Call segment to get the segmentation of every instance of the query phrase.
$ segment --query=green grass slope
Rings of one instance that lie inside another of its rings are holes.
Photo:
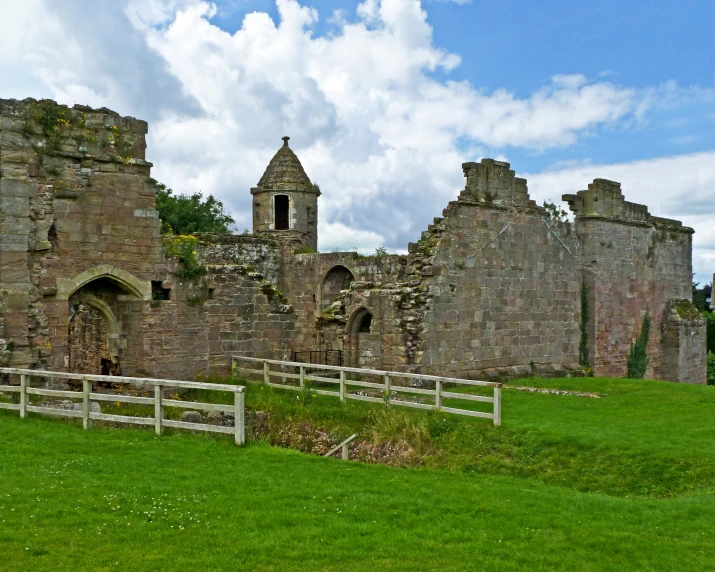
[[[274,418],[306,419],[339,432],[351,430],[368,420],[378,422],[373,431],[404,440],[425,439],[426,468],[397,468],[324,459],[255,443],[239,449],[228,439],[183,433],[156,437],[148,430],[95,428],[86,433],[76,424],[33,416],[22,421],[15,413],[0,411],[0,570],[118,569],[125,570],[433,570],[715,570],[715,518],[713,420],[715,392],[711,388],[626,380],[573,379],[519,381],[519,385],[539,385],[607,394],[598,399],[504,391],[504,426],[497,430],[484,421],[407,411],[386,414],[384,408],[309,398],[251,387],[247,398],[250,407],[269,411]]]
[[[505,389],[503,393],[503,426],[495,429],[490,422],[460,416],[351,402],[341,405],[336,398],[304,395],[252,385],[248,387],[247,403],[250,408],[268,412],[274,420],[274,431],[267,436],[272,443],[294,445],[300,439],[284,439],[285,426],[307,420],[345,438],[357,430],[370,441],[402,445],[411,455],[396,460],[400,464],[458,471],[525,477],[586,492],[600,492],[620,496],[670,497],[694,491],[715,490],[715,387],[620,379],[574,378],[520,380],[512,385],[552,388],[601,394],[599,399],[572,396],[531,393]],[[489,407],[475,402],[450,400],[462,408]]]

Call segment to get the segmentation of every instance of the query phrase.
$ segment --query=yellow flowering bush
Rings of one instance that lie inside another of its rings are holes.
[[[183,278],[191,278],[206,274],[206,267],[198,261],[197,255],[198,241],[197,237],[190,235],[164,236],[164,241],[165,251],[167,256],[177,256],[182,265],[181,269],[176,274]]]

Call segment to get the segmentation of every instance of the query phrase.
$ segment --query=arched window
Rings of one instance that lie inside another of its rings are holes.
[[[275,195],[274,200],[274,212],[275,230],[289,230],[289,195]]]
[[[352,283],[355,279],[353,274],[347,267],[340,265],[336,265],[329,270],[326,274],[321,285],[321,295],[322,309],[326,309],[338,298],[341,290],[346,290],[350,289]]]
[[[348,328],[348,333],[353,334],[371,333],[371,329],[373,316],[371,312],[364,308],[359,308],[353,315]]]
[[[379,330],[373,323],[373,314],[365,308],[361,307],[353,313],[348,322],[344,347],[347,354],[346,361],[351,367],[374,368],[380,367],[382,356],[382,340]]]
[[[372,320],[372,315],[367,311],[363,317],[360,320],[359,324],[357,325],[358,333],[370,333],[370,329]]]

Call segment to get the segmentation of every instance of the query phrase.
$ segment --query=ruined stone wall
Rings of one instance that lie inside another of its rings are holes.
[[[164,251],[155,203],[155,188],[145,156],[146,123],[104,109],[68,108],[49,102],[0,100],[0,364],[88,371],[109,367],[124,374],[189,379],[201,372],[227,373],[232,353],[286,359],[296,350],[342,349],[349,365],[472,377],[488,377],[561,372],[576,367],[579,357],[582,286],[586,288],[590,318],[586,328],[590,362],[596,375],[624,376],[628,353],[647,311],[652,319],[647,377],[702,383],[705,375],[705,326],[690,304],[692,231],[675,221],[652,217],[645,206],[626,202],[617,183],[597,179],[586,191],[566,196],[576,216],[575,224],[554,222],[529,198],[525,180],[515,177],[508,163],[490,160],[462,165],[467,179],[465,189],[409,250],[409,254],[364,257],[354,253],[300,253],[316,245],[317,191],[285,143],[254,191],[254,200],[267,202],[276,191],[291,194],[291,231],[270,229],[270,204],[256,206],[259,236],[201,235],[196,243],[200,271],[189,277],[171,249]]]
[[[577,250],[577,239],[569,224],[549,221],[544,211],[529,200],[523,180],[515,178],[507,163],[485,160],[480,165],[466,164],[467,184],[459,199],[445,209],[443,220],[436,222],[412,250],[426,254],[429,265],[422,268],[431,301],[424,310],[424,327],[415,360],[423,371],[456,373],[473,377],[511,376],[569,370],[577,367],[580,314],[581,265],[573,253]]]
[[[76,106],[72,109],[49,102],[2,100],[0,108],[0,358],[13,365],[99,373],[107,372],[188,379],[208,370],[227,373],[232,352],[269,357],[289,357],[281,348],[289,348],[295,331],[295,318],[276,286],[281,268],[277,242],[249,236],[201,236],[199,262],[207,271],[193,278],[182,278],[182,265],[173,256],[166,257],[155,202],[155,186],[149,177],[151,164],[144,161],[146,123],[108,111]]]
[[[375,327],[386,347],[395,345],[394,349],[387,350],[386,355],[398,349],[404,342],[394,337],[394,290],[405,281],[407,258],[395,255],[383,256],[361,256],[354,252],[310,254],[294,254],[289,251],[285,255],[280,287],[295,310],[298,327],[295,346],[298,350],[333,349],[345,350],[346,330],[350,317],[363,306],[375,316]],[[331,268],[346,268],[354,277],[353,289],[349,294],[332,299],[334,292],[330,277]],[[336,301],[340,302],[332,312],[325,312],[326,307]],[[395,365],[389,358],[385,364]]]
[[[673,363],[682,363],[682,356],[673,355],[686,350],[684,345],[673,343],[667,332],[672,300],[690,300],[692,268],[691,263],[692,231],[677,221],[652,217],[645,206],[625,202],[619,184],[597,178],[585,191],[565,196],[576,216],[576,230],[580,240],[580,255],[585,265],[585,277],[591,317],[588,328],[590,361],[595,375],[620,377],[626,375],[628,352],[642,328],[644,315],[647,311],[651,320],[646,378],[671,379],[674,374]],[[696,319],[691,325],[698,346],[704,329]],[[679,380],[701,383],[699,379],[677,374]]]
[[[96,110],[80,106],[71,109],[48,101],[0,100],[0,296],[3,300],[4,339],[13,346],[11,363],[20,366],[45,366],[60,370],[68,368],[68,298],[85,280],[99,277],[101,272],[91,275],[96,268],[115,269],[134,283],[127,295],[147,295],[150,280],[162,280],[163,262],[153,187],[148,182],[150,164],[145,161],[146,122],[120,116],[106,109]]]
[[[199,240],[201,262],[209,267],[215,267],[242,266],[247,268],[249,273],[254,272],[260,273],[264,279],[274,285],[278,285],[280,280],[282,268],[282,262],[279,243],[268,238],[245,234],[241,235],[215,234],[195,234]]]
[[[191,379],[200,373],[228,374],[233,354],[289,360],[296,329],[293,310],[275,284],[281,267],[278,246],[274,241],[243,235],[199,235],[197,247],[198,259],[206,271],[192,278],[180,278],[181,264],[176,260],[167,262],[167,278],[160,284],[170,299],[133,303],[124,317],[133,333],[125,362],[131,360],[137,374],[176,379]]]
[[[707,382],[707,365],[703,357],[705,350],[702,332],[702,317],[692,303],[690,298],[679,300],[671,300],[666,308],[662,330],[660,338],[663,349],[659,362],[660,378],[673,381],[704,384]]]
[[[674,346],[667,334],[671,300],[690,299],[692,268],[691,263],[692,231],[677,221],[652,217],[645,206],[625,201],[619,184],[597,178],[585,191],[565,196],[576,216],[576,231],[580,238],[580,254],[587,268],[585,275],[591,318],[589,325],[589,352],[594,374],[618,377],[626,375],[629,351],[641,329],[646,311],[651,319],[646,378],[667,379],[673,377],[673,362],[680,362],[680,358],[669,354],[685,351],[679,344]]]

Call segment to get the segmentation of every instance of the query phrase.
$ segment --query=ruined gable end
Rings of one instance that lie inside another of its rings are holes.
[[[516,177],[514,171],[510,169],[510,163],[489,159],[482,159],[481,163],[470,162],[461,164],[466,180],[466,185],[459,198],[464,201],[474,201],[490,205],[509,207],[509,206],[536,207],[535,201],[530,200],[525,179]]]

